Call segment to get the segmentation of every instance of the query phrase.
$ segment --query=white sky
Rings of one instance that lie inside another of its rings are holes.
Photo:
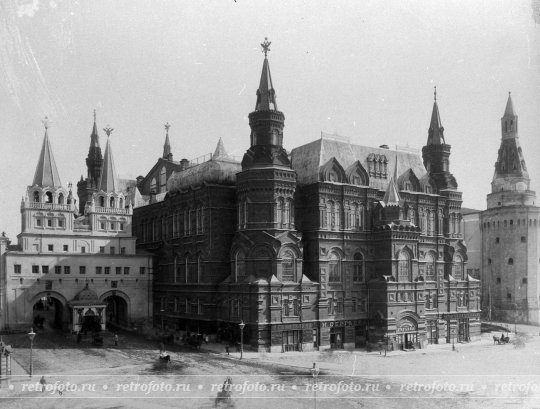
[[[540,185],[540,25],[535,25],[530,0],[396,1],[296,1],[222,0],[210,1],[146,0],[84,1],[3,0],[0,4],[0,133],[3,143],[0,152],[0,226],[13,240],[20,231],[20,199],[33,179],[43,135],[42,118],[47,115],[53,122],[50,137],[63,186],[86,175],[85,159],[89,148],[93,109],[97,109],[99,129],[113,126],[112,145],[119,176],[145,175],[162,154],[165,122],[171,122],[170,136],[174,160],[191,159],[213,151],[220,136],[230,154],[241,156],[249,146],[248,114],[253,110],[263,57],[259,45],[267,36],[272,43],[269,60],[279,108],[286,115],[284,141],[287,150],[319,138],[321,130],[350,137],[352,143],[371,145],[408,145],[420,149],[426,141],[433,100],[433,85],[437,85],[439,106],[447,143],[452,144],[451,169],[463,194],[465,207],[484,208],[500,141],[500,122],[510,90],[519,119],[519,134],[534,190]],[[105,145],[104,132],[100,131],[102,149]]]

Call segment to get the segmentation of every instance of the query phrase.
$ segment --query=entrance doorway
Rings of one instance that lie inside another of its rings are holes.
[[[121,297],[116,295],[112,295],[105,298],[104,301],[107,304],[106,309],[106,318],[107,322],[113,324],[117,325],[128,326],[129,322],[128,317],[128,309],[127,302]]]
[[[344,328],[338,328],[334,327],[330,329],[330,347],[333,349],[342,349],[344,348],[343,344],[344,336]]]
[[[35,328],[43,329],[54,328],[62,329],[64,322],[63,323],[64,308],[61,302],[57,299],[51,296],[42,296],[33,306],[32,320]]]
[[[403,350],[408,349],[415,349],[418,341],[417,333],[402,333],[397,335],[397,342],[399,346],[399,348]]]
[[[282,343],[284,352],[293,351],[297,351],[301,350],[301,331],[283,331],[282,336]]]
[[[468,342],[469,340],[469,319],[459,319],[458,322],[458,342]]]
[[[91,332],[99,332],[101,329],[100,320],[99,318],[92,309],[89,309],[85,314],[83,318],[82,328],[81,328],[84,333]]]

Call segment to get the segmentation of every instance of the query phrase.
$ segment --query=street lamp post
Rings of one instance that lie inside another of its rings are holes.
[[[316,387],[316,381],[319,374],[319,368],[316,367],[316,363],[314,361],[313,366],[311,369],[311,373],[313,378],[313,382],[314,400],[314,407],[315,409],[317,408],[316,393],[317,388]]]
[[[33,330],[33,328],[30,329],[32,330],[28,333],[28,337],[30,340],[30,377],[34,376],[33,375],[33,341],[36,335],[36,334]]]
[[[241,337],[240,354],[240,359],[244,358],[243,357],[243,332],[245,325],[242,320],[240,324],[239,322],[240,333],[241,331]]]

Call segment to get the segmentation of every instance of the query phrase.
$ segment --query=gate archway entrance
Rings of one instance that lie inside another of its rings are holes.
[[[126,300],[118,295],[109,295],[102,301],[106,304],[107,318],[107,322],[114,324],[112,325],[128,326],[129,324],[128,304],[127,304]]]
[[[65,324],[64,313],[65,315],[65,308],[60,300],[53,296],[45,294],[36,300],[32,307],[32,321],[35,328],[43,329],[52,328],[63,329]]]

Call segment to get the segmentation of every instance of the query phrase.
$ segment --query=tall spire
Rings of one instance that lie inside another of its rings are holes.
[[[515,112],[510,92],[509,93],[504,113],[501,119],[501,134],[502,136],[497,158],[494,175],[492,181],[492,192],[487,196],[488,208],[504,206],[512,206],[516,204],[534,204],[536,193],[530,190],[530,178],[527,169],[522,148],[521,148],[518,135],[518,117]]]
[[[441,123],[440,116],[438,108],[437,99],[437,94],[436,87],[434,87],[434,101],[431,119],[428,134],[428,138],[427,145],[438,145],[445,144],[444,135],[444,129]]]
[[[265,37],[265,41],[261,45],[262,49],[265,54],[259,87],[257,91],[257,99],[255,110],[249,114],[249,124],[251,129],[250,144],[250,148],[246,153],[242,161],[242,168],[245,169],[254,166],[271,166],[276,165],[290,167],[290,162],[288,158],[287,153],[283,147],[283,132],[285,115],[282,112],[278,111],[275,99],[275,92],[273,88],[267,56],[269,49],[270,43]]]
[[[112,133],[113,129],[109,127],[103,129],[107,135],[107,142],[104,155],[103,166],[101,174],[101,177],[98,189],[99,191],[110,192],[118,192],[118,183],[113,159],[112,150],[110,144],[110,134]]]
[[[269,45],[271,44],[266,37],[261,46],[265,55],[260,81],[259,87],[256,93],[257,97],[255,111],[259,111],[278,110],[276,102],[275,93],[273,86],[267,55],[268,51],[270,51]]]
[[[50,122],[46,116],[43,121],[45,131],[43,143],[33,181],[33,185],[56,187],[61,187],[61,182],[52,151],[48,135],[48,129],[50,126]]]
[[[506,108],[504,114],[504,116],[515,116],[513,104],[511,96],[511,92],[509,92]]]
[[[100,148],[99,141],[99,137],[97,129],[96,112],[95,108],[93,112],[94,116],[93,128],[92,130],[91,137],[90,150],[97,148],[101,149]]]
[[[164,126],[164,127],[166,131],[166,136],[164,145],[163,150],[163,158],[168,160],[172,160],[171,148],[170,144],[169,135],[168,133],[170,128],[170,124],[167,122]]]

